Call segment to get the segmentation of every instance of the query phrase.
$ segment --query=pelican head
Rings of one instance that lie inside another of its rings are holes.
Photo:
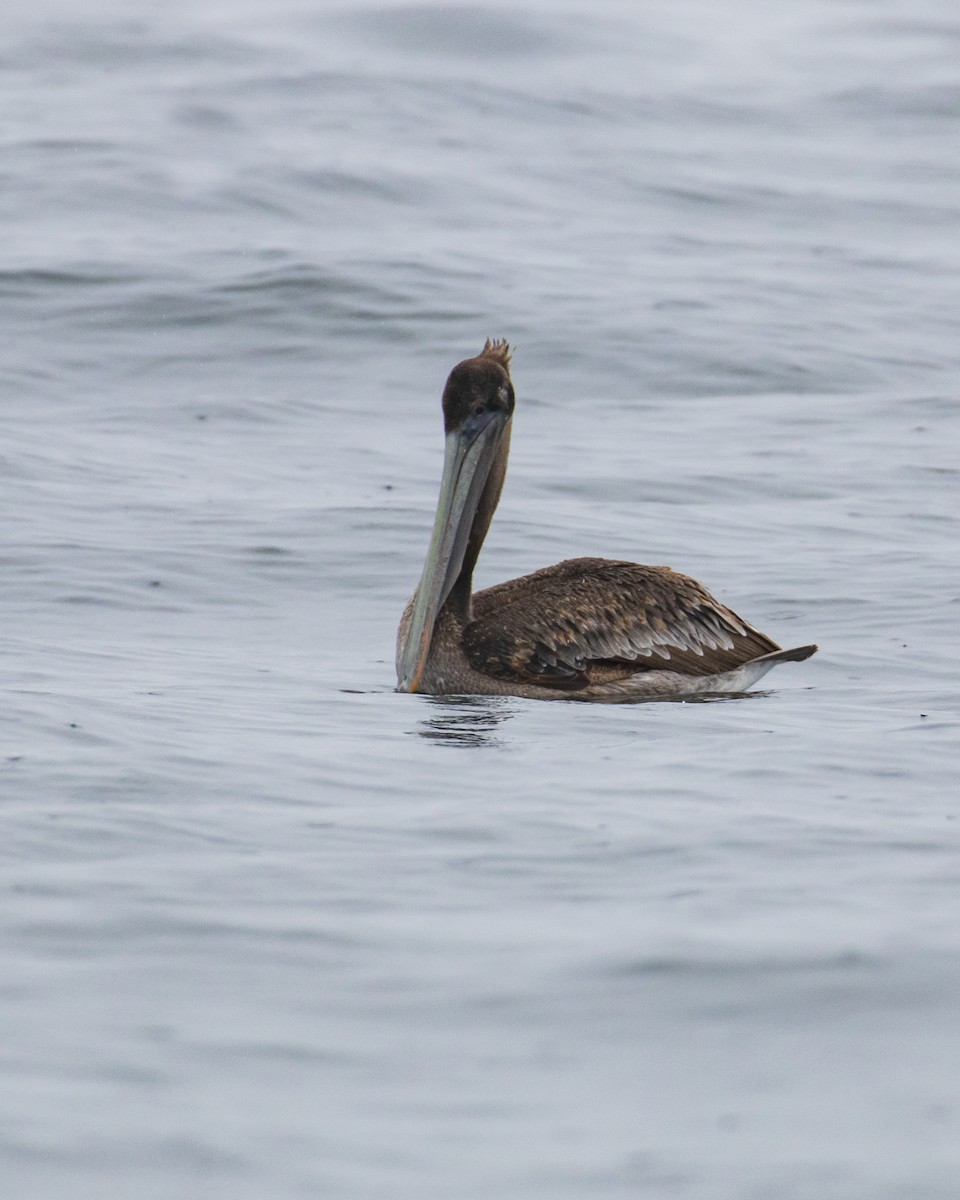
[[[510,352],[506,341],[487,341],[481,353],[458,364],[449,374],[442,397],[445,435],[444,465],[432,537],[421,579],[414,597],[410,621],[397,656],[398,692],[416,692],[427,661],[438,615],[461,577],[466,585],[463,603],[468,603],[472,571],[500,493],[506,468],[510,423],[516,400],[509,372]]]

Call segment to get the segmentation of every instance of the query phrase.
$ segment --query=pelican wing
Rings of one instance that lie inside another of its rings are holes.
[[[720,603],[695,581],[666,568],[591,558],[567,561],[483,591],[473,596],[473,618],[464,631],[464,646],[473,667],[489,675],[575,690],[600,678],[626,677],[639,671],[664,670],[699,676],[718,674],[780,648]]]

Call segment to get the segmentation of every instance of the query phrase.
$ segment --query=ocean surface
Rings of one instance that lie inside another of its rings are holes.
[[[960,1173],[960,9],[953,0],[709,0],[403,4],[230,0],[36,0],[0,14],[0,674],[1,678],[0,1195],[5,1200],[958,1200]],[[394,628],[424,561],[442,459],[439,396],[448,370],[491,336],[512,341],[518,403],[508,484],[477,573],[479,587],[583,553],[667,564],[693,575],[781,644],[820,643],[816,658],[778,668],[746,699],[617,706],[395,695]]]

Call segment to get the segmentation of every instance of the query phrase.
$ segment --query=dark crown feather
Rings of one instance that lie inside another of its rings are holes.
[[[488,338],[478,358],[489,358],[499,363],[505,370],[509,371],[511,356],[510,346],[505,339],[492,340]]]

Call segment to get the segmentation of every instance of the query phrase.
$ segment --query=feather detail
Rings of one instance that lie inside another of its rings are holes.
[[[687,675],[702,676],[718,674],[780,649],[772,640],[757,631],[710,595],[699,583],[668,568],[592,558],[569,560],[474,595],[472,617],[464,629],[464,648],[473,668],[499,678],[518,678],[548,686],[577,690],[602,680],[623,678],[638,672],[666,669]]]
[[[488,338],[483,349],[478,357],[491,359],[499,363],[503,368],[509,372],[511,357],[511,349],[507,341],[502,339],[492,340]]]

